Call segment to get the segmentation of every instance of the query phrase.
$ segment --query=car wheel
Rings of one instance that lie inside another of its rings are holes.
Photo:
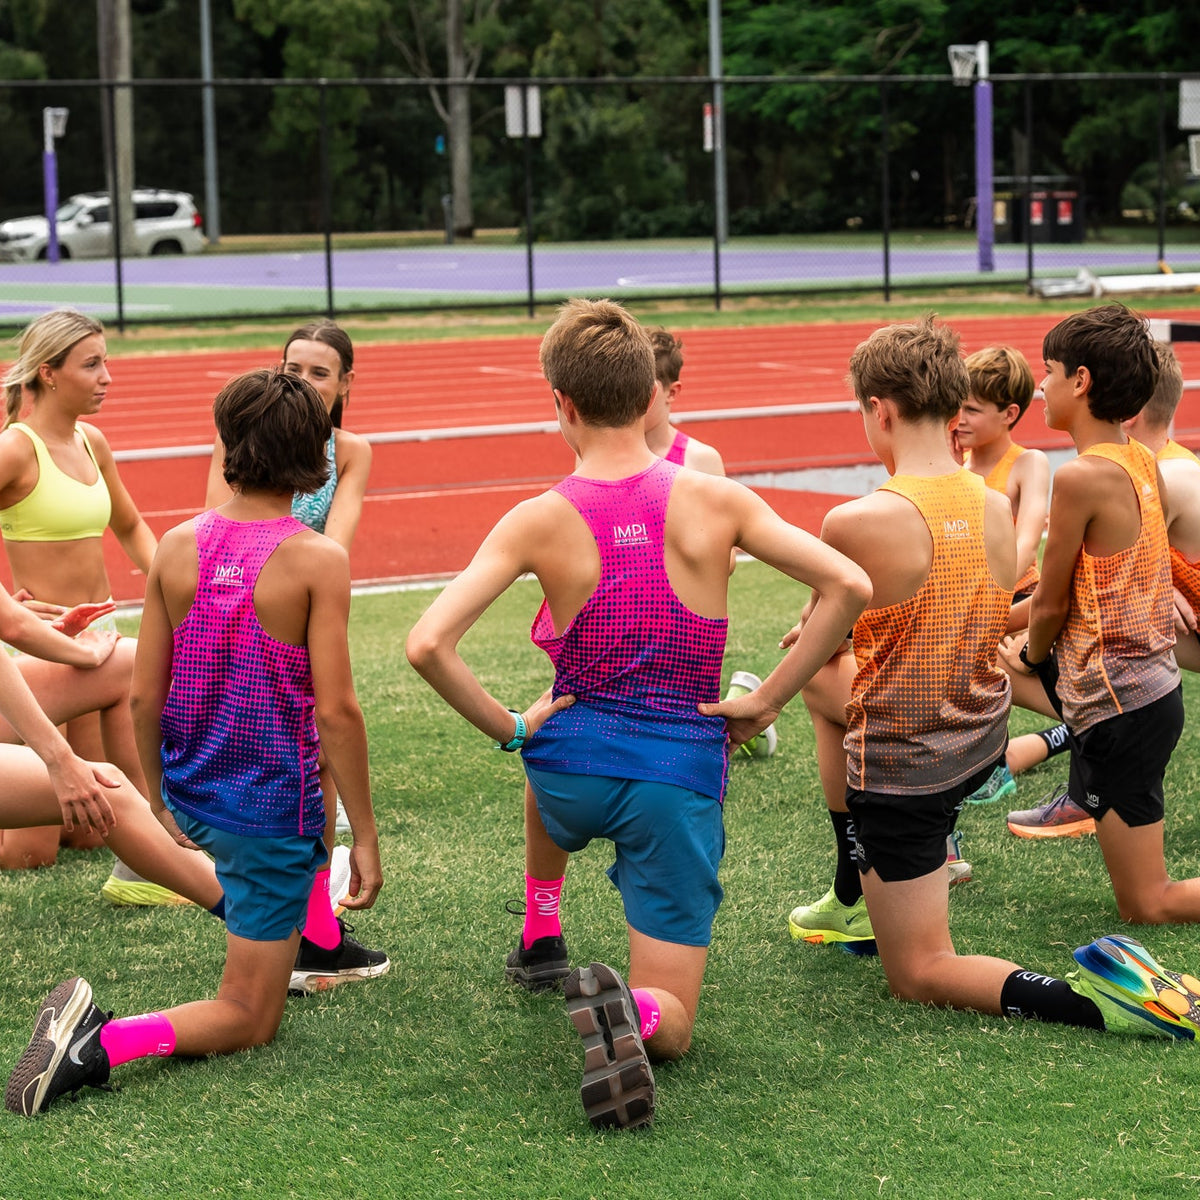
[[[172,240],[167,240],[154,243],[150,252],[152,256],[171,255],[182,254],[183,250],[181,245],[178,241]]]
[[[71,255],[69,249],[64,245],[60,244],[59,249],[59,256],[60,260],[65,260],[70,259]],[[48,258],[48,246],[43,246],[36,256],[38,261],[46,261]]]

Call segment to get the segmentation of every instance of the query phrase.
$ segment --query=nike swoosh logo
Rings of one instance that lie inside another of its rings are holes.
[[[70,1048],[68,1056],[71,1062],[77,1066],[82,1067],[83,1065],[78,1053],[86,1046],[91,1039],[97,1035],[102,1026],[96,1025],[83,1036],[75,1041]]]

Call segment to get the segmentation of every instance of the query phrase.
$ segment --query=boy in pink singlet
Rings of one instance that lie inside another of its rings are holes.
[[[106,1084],[112,1069],[134,1058],[178,1054],[191,1057],[228,1053],[271,1042],[278,1030],[318,868],[324,860],[324,811],[317,771],[318,735],[354,831],[348,908],[369,908],[383,882],[368,779],[365,726],[353,689],[346,632],[350,595],[349,558],[338,544],[309,530],[290,515],[293,491],[317,488],[325,477],[330,418],[311,385],[281,371],[262,370],[232,380],[215,399],[214,418],[226,449],[225,474],[235,493],[228,502],[168,532],[158,547],[148,580],[131,699],[139,752],[155,810],[169,809],[184,839],[211,854],[223,892],[228,945],[225,969],[216,997],[141,1016],[111,1019],[93,1002],[90,984],[71,977],[51,991],[37,1016],[33,1037],[7,1084],[6,1105],[27,1116],[42,1111],[60,1095]],[[363,950],[363,974],[386,971],[387,957]]]
[[[577,455],[576,471],[555,488],[514,508],[489,534],[470,565],[442,592],[412,630],[407,643],[408,659],[452,707],[506,751],[521,751],[544,828],[561,851],[579,850],[595,837],[613,841],[616,859],[608,874],[623,898],[630,952],[628,980],[603,963],[575,969],[563,983],[568,1012],[586,1047],[581,1100],[595,1127],[646,1125],[653,1116],[654,1082],[649,1060],[678,1058],[690,1045],[713,920],[723,892],[716,876],[724,847],[722,813],[729,745],[758,734],[832,652],[868,598],[865,576],[853,563],[782,520],[750,490],[729,480],[683,469],[653,454],[643,436],[643,418],[655,387],[653,350],[645,331],[622,307],[607,301],[572,300],[566,304],[541,344],[541,360],[565,439]],[[729,555],[734,545],[819,590],[821,597],[801,637],[760,688],[734,701],[717,705],[725,637]],[[520,713],[487,693],[458,652],[459,641],[493,600],[525,573],[536,574],[546,596],[531,633],[555,666],[554,688]]]

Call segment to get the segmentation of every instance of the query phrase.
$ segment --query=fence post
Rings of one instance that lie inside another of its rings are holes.
[[[118,184],[118,160],[115,90],[117,85],[110,80],[105,86],[107,95],[106,110],[112,135],[109,140],[111,178],[113,182],[109,195],[110,222],[113,236],[117,321],[118,332],[125,333],[125,319],[123,289],[123,269],[120,230],[120,188]]]
[[[889,166],[890,142],[887,82],[880,82],[881,145],[881,167],[883,262],[883,294],[885,302],[890,302],[890,170]]]
[[[533,204],[532,155],[529,115],[529,84],[523,84],[521,88],[522,120],[521,124],[523,138],[525,181],[526,264],[527,276],[527,315],[532,319],[535,314],[535,296],[533,250]]]
[[[327,105],[327,84],[325,78],[318,82],[319,92],[319,141],[321,217],[323,230],[326,286],[326,312],[330,320],[336,320],[333,281],[332,240],[332,185],[329,158],[329,139]]]
[[[1165,91],[1164,80],[1160,77],[1158,81],[1157,108],[1158,178],[1157,224],[1158,228],[1158,261],[1161,265],[1165,260],[1166,212],[1166,150],[1164,109],[1165,105]]]
[[[1025,85],[1025,123],[1026,155],[1025,186],[1023,200],[1023,222],[1025,227],[1026,247],[1026,290],[1032,295],[1033,287],[1034,261],[1032,216],[1033,158],[1033,105],[1032,82],[1026,78]]]

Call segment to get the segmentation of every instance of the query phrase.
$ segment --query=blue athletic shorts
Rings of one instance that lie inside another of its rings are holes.
[[[214,858],[215,873],[225,892],[225,919],[228,931],[243,939],[262,942],[287,940],[295,930],[302,930],[306,922],[308,900],[317,871],[327,858],[321,837],[295,836],[250,837],[215,828],[172,806],[166,801],[182,832]]]
[[[711,942],[712,923],[723,896],[717,870],[726,845],[720,801],[679,786],[659,782],[543,771],[525,764],[545,828],[556,846],[573,853],[600,836],[614,843],[615,861],[607,873],[621,895],[628,925],[646,936],[679,945],[706,946]]]

